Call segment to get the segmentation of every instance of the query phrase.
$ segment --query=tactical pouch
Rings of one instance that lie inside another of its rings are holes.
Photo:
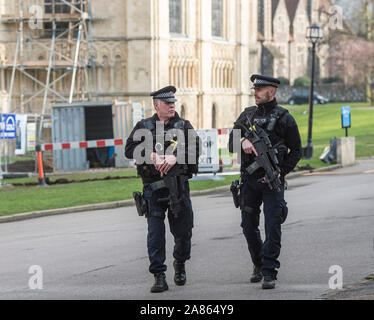
[[[286,220],[288,215],[288,211],[287,202],[284,200],[282,200],[281,205],[282,209],[281,222],[282,225]]]
[[[134,198],[137,210],[139,216],[147,216],[148,214],[148,207],[147,202],[144,198],[142,194],[139,192],[133,192],[133,198]]]

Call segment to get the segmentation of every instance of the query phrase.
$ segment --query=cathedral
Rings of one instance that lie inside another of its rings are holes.
[[[38,114],[42,113],[43,95],[35,96],[37,91],[51,83],[47,96],[48,102],[45,107],[45,113],[51,112],[51,106],[62,99],[69,99],[69,92],[74,101],[96,99],[103,101],[128,101],[144,103],[147,117],[154,111],[149,93],[169,84],[177,87],[177,110],[181,116],[190,120],[195,128],[203,129],[231,127],[240,112],[253,102],[249,79],[251,74],[257,73],[286,78],[292,83],[297,77],[308,76],[309,54],[309,44],[305,37],[307,27],[314,23],[320,24],[329,5],[328,0],[120,0],[106,1],[84,0],[2,0],[0,6],[0,106],[3,112]],[[318,55],[318,72],[322,78],[327,49],[322,47]],[[53,25],[56,26],[55,56],[60,58],[50,58],[50,47]],[[79,32],[69,32],[82,19],[87,22],[86,38],[83,37],[85,26]],[[41,23],[36,25],[33,13],[35,8],[42,18]],[[78,48],[83,54],[74,59],[80,38],[81,42]],[[66,2],[81,8],[75,11]],[[76,80],[71,84],[73,72],[76,72]],[[87,88],[87,83],[94,83],[94,87]],[[22,62],[15,63],[22,56]],[[90,72],[94,69],[93,80]],[[28,77],[24,76],[28,68]],[[72,87],[76,88],[72,96]],[[13,96],[9,99],[10,90]]]

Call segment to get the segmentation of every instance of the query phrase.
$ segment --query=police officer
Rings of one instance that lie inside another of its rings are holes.
[[[138,173],[141,177],[143,182],[143,193],[142,197],[146,207],[145,214],[148,225],[147,245],[150,263],[149,270],[154,275],[155,281],[150,292],[162,292],[168,289],[165,273],[167,269],[165,262],[166,257],[165,248],[165,226],[164,222],[166,210],[171,232],[174,237],[174,248],[173,255],[175,259],[173,265],[175,270],[174,281],[176,285],[181,286],[186,283],[185,261],[190,258],[191,242],[193,223],[193,213],[190,196],[188,179],[192,177],[192,173],[196,173],[200,147],[200,140],[189,121],[181,118],[175,110],[175,104],[177,100],[174,95],[176,91],[175,86],[168,86],[150,94],[153,98],[153,102],[156,113],[151,117],[138,122],[127,140],[125,148],[125,156],[130,159],[135,159],[137,164]],[[150,131],[152,135],[150,150],[145,150],[140,155],[148,157],[143,164],[140,159],[136,159],[136,149],[147,138],[135,139],[135,134],[140,129]],[[183,134],[183,140],[177,135],[168,138],[168,133],[179,129]],[[171,188],[166,179],[170,178],[174,183]],[[157,131],[160,125],[162,129],[161,134]]]
[[[242,221],[241,226],[246,239],[253,264],[253,273],[250,280],[253,283],[262,281],[262,289],[274,289],[276,282],[278,269],[280,265],[278,259],[281,247],[281,224],[285,221],[288,211],[284,197],[284,178],[296,165],[300,159],[302,154],[301,140],[297,124],[288,111],[278,105],[275,97],[280,81],[276,78],[260,75],[252,75],[250,79],[253,83],[254,95],[256,106],[246,108],[238,118],[238,122],[245,123],[246,116],[252,119],[253,124],[262,128],[269,136],[271,143],[278,151],[277,156],[281,173],[279,177],[282,183],[280,191],[270,190],[264,177],[264,171],[261,167],[250,175],[245,169],[251,165],[258,154],[255,148],[249,139],[244,138],[244,130],[235,124],[234,129],[241,129],[241,170],[240,205]],[[262,241],[259,228],[260,214],[260,207],[263,202],[264,218],[265,216],[265,242]],[[229,146],[230,152],[235,152],[233,130],[230,135]]]

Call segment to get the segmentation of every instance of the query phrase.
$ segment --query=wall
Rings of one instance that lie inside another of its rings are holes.
[[[365,101],[365,89],[353,86],[349,87],[343,85],[329,84],[323,85],[314,85],[314,91],[320,94],[331,102],[360,102]],[[277,97],[278,103],[286,103],[291,96],[294,91],[299,90],[310,90],[310,87],[300,88],[294,88],[290,86],[282,86],[278,88]]]

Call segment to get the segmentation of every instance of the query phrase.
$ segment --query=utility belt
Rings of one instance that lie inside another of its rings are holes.
[[[137,192],[133,192],[133,196],[139,216],[145,216],[146,218],[152,215],[151,204],[152,197],[153,193],[164,188],[169,190],[169,194],[167,198],[161,198],[157,199],[157,203],[164,202],[168,203],[172,212],[176,218],[187,209],[186,204],[185,198],[187,193],[186,184],[188,182],[189,176],[185,175],[177,176],[168,176],[166,175],[163,179],[152,183],[144,183],[144,193]],[[149,192],[146,197],[145,192]]]

